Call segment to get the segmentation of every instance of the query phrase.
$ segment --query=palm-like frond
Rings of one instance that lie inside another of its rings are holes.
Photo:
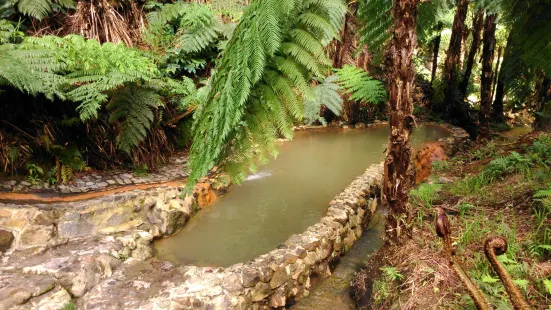
[[[17,0],[11,3],[17,6],[17,9],[22,13],[38,19],[41,19],[47,16],[52,10],[54,4],[56,4],[66,8],[70,8],[74,7],[74,0]]]
[[[131,84],[115,92],[106,108],[110,111],[109,121],[113,123],[117,122],[120,123],[121,132],[117,139],[117,144],[120,149],[130,154],[132,148],[137,147],[145,138],[155,118],[154,111],[163,104],[161,97],[155,90],[150,88],[146,85],[139,86],[135,84]]]
[[[320,116],[320,110],[323,105],[330,110],[336,115],[340,115],[342,111],[342,105],[343,101],[339,91],[341,88],[339,84],[337,84],[338,76],[333,75],[325,79],[323,83],[319,84],[313,88],[311,97],[305,99],[304,104],[304,119],[306,123],[311,124],[317,121],[324,125],[326,124],[325,119]]]
[[[192,173],[189,180],[191,184],[207,173],[214,165],[222,163],[236,181],[240,181],[245,175],[243,167],[255,168],[256,160],[266,160],[268,155],[277,155],[275,140],[279,134],[290,137],[292,121],[303,116],[302,97],[311,95],[312,91],[308,82],[312,74],[322,77],[324,64],[329,62],[319,48],[336,35],[343,21],[346,7],[342,2],[330,0],[287,0],[281,1],[267,0],[254,2],[249,5],[226,48],[216,73],[212,78],[211,89],[207,100],[196,115],[195,136],[191,151],[191,161]],[[318,43],[310,45],[314,39]]]
[[[67,79],[55,73],[64,68],[64,64],[58,61],[54,54],[51,50],[43,49],[23,50],[17,49],[15,45],[8,44],[4,44],[0,46],[0,85],[9,85],[32,95],[42,94],[51,99],[55,96],[66,98],[61,88],[68,83]]]
[[[393,4],[393,0],[367,0],[359,2],[358,10],[358,18],[361,26],[360,31],[360,41],[366,45],[368,49],[374,56],[373,58],[375,62],[380,62],[386,48],[386,44],[391,37],[393,21],[391,11]]]
[[[387,96],[386,90],[381,82],[372,78],[368,72],[350,65],[346,65],[341,69],[335,69],[335,72],[338,77],[337,81],[344,89],[346,93],[350,94],[350,99],[363,103],[378,104],[386,102]]]

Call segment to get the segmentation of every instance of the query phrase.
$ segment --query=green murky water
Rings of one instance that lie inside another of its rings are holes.
[[[240,262],[244,262],[270,251],[282,243],[292,234],[301,233],[309,226],[314,224],[325,214],[330,200],[348,185],[370,165],[382,162],[388,138],[388,127],[358,130],[314,130],[297,132],[293,141],[281,144],[279,156],[261,169],[242,184],[232,188],[228,194],[220,199],[212,206],[204,209],[188,222],[182,230],[172,237],[161,239],[155,243],[159,258],[176,263],[192,264],[202,266],[228,266]],[[417,145],[425,141],[432,141],[449,135],[448,131],[436,126],[427,126],[416,129],[412,142]]]
[[[518,126],[520,127],[515,127],[509,130],[500,133],[500,135],[501,135],[511,140],[515,140],[521,136],[529,133],[533,131],[533,128],[529,126]]]

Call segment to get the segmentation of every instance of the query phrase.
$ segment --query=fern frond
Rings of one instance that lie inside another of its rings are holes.
[[[154,110],[163,105],[160,95],[155,91],[143,86],[139,88],[136,84],[132,84],[122,89],[116,91],[111,98],[107,108],[110,112],[109,121],[112,123],[119,122],[121,131],[117,139],[117,144],[120,149],[128,153],[130,153],[133,148],[138,146],[146,137],[154,119]]]
[[[360,41],[365,44],[370,52],[374,55],[374,60],[380,63],[386,44],[390,40],[393,21],[391,11],[393,4],[393,0],[368,0],[364,1],[360,1],[358,8],[358,18],[362,26],[360,29]]]
[[[17,3],[17,9],[24,14],[31,16],[40,20],[48,15],[52,10],[52,4],[56,3],[61,6],[66,8],[70,8],[74,7],[74,1],[70,0],[59,0],[55,1],[49,0],[17,0],[13,2]]]
[[[188,183],[193,183],[208,172],[215,164],[221,164],[237,182],[245,175],[243,169],[248,168],[254,171],[256,160],[265,161],[268,155],[273,156],[277,154],[275,140],[279,135],[290,136],[292,121],[303,117],[303,99],[312,95],[312,90],[309,84],[312,75],[322,77],[326,61],[323,46],[338,34],[346,7],[341,1],[327,0],[267,0],[251,2],[227,45],[217,70],[212,79],[210,93],[206,101],[196,114],[195,136],[191,151],[191,162],[192,172]]]
[[[387,98],[387,94],[382,82],[373,79],[368,72],[350,65],[346,65],[341,69],[335,69],[335,72],[338,77],[338,83],[344,88],[346,93],[350,94],[350,98],[356,101],[365,103],[378,104],[385,102]]]
[[[311,124],[317,121],[324,125],[326,124],[324,119],[320,115],[320,110],[323,105],[330,110],[336,115],[340,115],[342,111],[342,98],[339,93],[341,87],[337,83],[338,77],[333,75],[329,77],[322,83],[314,87],[312,92],[313,96],[305,100],[305,114],[304,118],[307,124]]]

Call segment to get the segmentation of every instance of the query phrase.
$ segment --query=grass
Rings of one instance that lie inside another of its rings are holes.
[[[434,223],[435,205],[447,208],[452,230],[452,240],[458,260],[475,283],[479,286],[495,309],[511,309],[510,303],[504,287],[483,253],[483,244],[489,236],[504,236],[508,242],[508,252],[498,257],[532,306],[543,309],[551,309],[551,136],[534,134],[517,142],[503,144],[492,143],[433,166],[433,181],[444,177],[455,181],[449,184],[422,184],[410,192],[411,204],[417,216],[413,224],[413,236],[391,252],[391,256],[384,261],[382,268],[403,277],[391,281],[386,271],[373,281],[374,289],[381,289],[376,294],[377,304],[389,308],[440,309],[476,309],[469,295],[441,253],[442,247],[440,239],[435,237]]]

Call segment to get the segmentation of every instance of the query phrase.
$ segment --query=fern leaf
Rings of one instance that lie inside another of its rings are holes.
[[[128,153],[130,153],[133,148],[138,146],[146,137],[149,129],[154,119],[154,115],[153,110],[163,105],[160,95],[156,92],[149,89],[132,84],[114,93],[107,107],[110,112],[109,122],[113,123],[117,122],[120,123],[121,132],[117,138],[117,144],[120,149]]]

